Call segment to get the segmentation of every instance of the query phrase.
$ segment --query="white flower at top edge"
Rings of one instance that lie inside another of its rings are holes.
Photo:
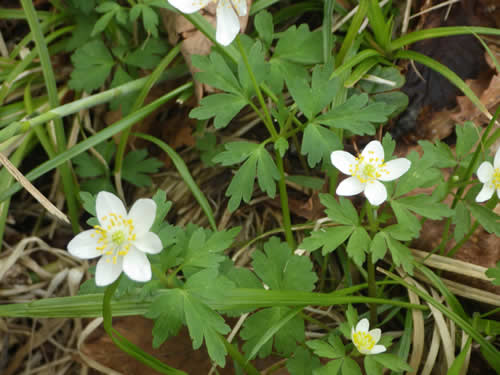
[[[359,352],[366,355],[377,354],[387,351],[385,345],[376,345],[381,337],[381,330],[377,328],[369,331],[369,323],[368,319],[364,318],[357,323],[356,328],[352,327],[351,334],[351,339]]]
[[[89,259],[101,257],[97,264],[95,279],[96,285],[103,286],[111,284],[118,278],[122,271],[134,281],[145,282],[151,280],[151,265],[145,253],[158,254],[163,248],[160,238],[154,233],[149,231],[155,219],[156,213],[156,203],[151,199],[140,199],[136,201],[128,213],[121,200],[113,194],[106,192],[99,192],[96,199],[96,214],[99,224],[90,230],[83,231],[71,240],[68,245],[68,250],[73,256],[83,259]]]
[[[496,152],[494,159],[493,166],[490,162],[484,161],[479,167],[476,173],[480,182],[484,184],[480,192],[476,197],[476,202],[483,202],[489,200],[493,195],[496,189],[497,196],[500,198],[500,147]]]
[[[229,45],[234,39],[240,30],[240,25],[238,16],[245,16],[247,13],[247,5],[246,0],[218,0],[216,11],[217,22],[216,31],[216,39],[218,43],[225,46]],[[196,12],[203,8],[211,2],[215,2],[216,0],[167,0],[170,4],[182,12],[188,14]]]
[[[387,198],[387,191],[384,185],[379,181],[391,181],[396,179],[408,171],[412,163],[407,158],[400,158],[392,160],[388,162],[384,162],[384,151],[382,145],[379,141],[374,140],[367,144],[359,157],[355,157],[347,152],[343,151],[334,151],[331,155],[331,161],[333,165],[343,173],[351,176],[341,182],[337,188],[336,193],[341,196],[351,196],[363,192],[368,200],[371,204],[377,206],[383,203]]]

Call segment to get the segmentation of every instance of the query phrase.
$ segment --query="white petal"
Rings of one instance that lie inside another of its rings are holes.
[[[245,16],[247,13],[247,4],[246,0],[231,0],[231,1],[239,16]]]
[[[99,246],[97,242],[98,237],[94,229],[82,232],[76,236],[68,243],[67,247],[70,254],[81,259],[90,259],[95,258],[103,254],[101,251],[97,250],[97,246]],[[94,237],[91,236],[94,235]]]
[[[495,154],[494,161],[493,166],[494,164],[494,168],[499,168],[500,166],[500,147],[499,147],[496,152]]]
[[[479,193],[476,197],[476,202],[480,203],[489,200],[492,196],[495,190],[495,188],[492,184],[488,183],[487,183],[483,185],[483,187]]]
[[[148,232],[137,238],[133,243],[133,246],[138,250],[147,253],[152,254],[156,254],[160,252],[164,248],[160,239],[154,232]]]
[[[358,194],[362,192],[365,188],[365,184],[361,183],[356,177],[350,177],[345,179],[341,182],[337,188],[336,193],[337,195],[344,196],[350,196]]]
[[[484,183],[489,182],[491,181],[493,177],[494,171],[493,165],[489,162],[485,161],[479,167],[476,173],[480,182]]]
[[[364,318],[358,322],[356,326],[356,332],[368,332],[369,328],[369,323],[368,319]]]
[[[123,270],[128,277],[133,280],[141,282],[145,282],[151,280],[152,273],[150,263],[146,255],[142,252],[131,248],[128,254],[124,256],[123,265]]]
[[[381,330],[378,328],[376,328],[368,332],[372,337],[375,343],[376,343],[380,340],[381,336]]]
[[[211,0],[168,0],[171,5],[179,10],[184,13],[190,14],[195,12],[201,9],[211,2]]]
[[[128,219],[133,220],[134,230],[138,237],[148,232],[154,222],[156,215],[156,203],[151,199],[138,199],[134,204],[130,210],[128,214]]]
[[[347,175],[352,175],[352,170],[357,162],[355,157],[351,154],[347,152],[343,151],[335,151],[331,153],[331,163],[338,169],[343,173]]]
[[[101,224],[102,222],[102,218],[108,216],[112,213],[126,217],[127,213],[122,201],[118,197],[111,193],[103,191],[98,193],[96,200],[96,210],[97,218]]]
[[[364,193],[371,205],[377,206],[383,203],[387,198],[387,191],[384,185],[380,181],[375,180],[375,181],[368,183],[365,188]]]
[[[394,180],[398,178],[408,171],[411,165],[410,159],[402,158],[397,158],[399,159],[392,160],[386,163],[385,167],[384,167],[382,172],[382,176],[378,178],[378,180],[385,181],[390,181]]]
[[[378,354],[386,351],[387,350],[385,346],[383,345],[375,345],[369,352],[364,354]]]
[[[369,142],[363,150],[361,155],[366,159],[371,158],[378,158],[379,160],[383,160],[384,158],[384,152],[382,144],[378,141],[376,140],[372,140],[374,141]]]
[[[113,263],[110,256],[104,256],[98,261],[96,269],[95,281],[97,286],[105,286],[110,284],[114,282],[119,276],[122,271],[123,267],[123,257],[119,255],[116,259],[116,264]]]
[[[240,26],[239,19],[232,6],[229,0],[219,0],[216,12],[217,19],[216,34],[216,38],[217,42],[224,46],[230,45],[240,30]]]

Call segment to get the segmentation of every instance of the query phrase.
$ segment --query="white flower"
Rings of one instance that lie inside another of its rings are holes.
[[[479,167],[476,173],[480,182],[484,184],[482,189],[476,197],[476,202],[483,202],[489,200],[492,196],[496,190],[498,196],[500,199],[500,147],[496,153],[494,159],[493,166],[490,162],[484,161]]]
[[[342,196],[351,196],[363,192],[368,200],[371,204],[377,206],[383,203],[387,198],[387,191],[384,185],[379,181],[391,181],[396,179],[408,171],[412,163],[407,158],[400,158],[384,163],[384,151],[381,143],[375,140],[368,143],[358,158],[344,151],[334,151],[331,155],[331,163],[343,173],[352,176],[342,181],[337,188],[336,193]]]
[[[218,0],[218,3],[216,10],[217,23],[216,30],[216,39],[218,43],[225,46],[229,45],[234,39],[240,30],[240,25],[238,16],[245,16],[247,13],[247,5],[246,0]],[[170,4],[182,12],[188,14],[196,12],[203,8],[211,2],[215,2],[216,0],[168,0]]]
[[[145,282],[151,280],[151,266],[145,253],[154,254],[159,253],[163,247],[160,239],[156,234],[149,231],[155,219],[156,213],[156,203],[151,199],[140,199],[135,202],[128,214],[121,200],[113,194],[106,192],[101,192],[97,194],[96,205],[96,215],[100,225],[96,225],[93,229],[82,232],[72,239],[68,245],[68,250],[73,256],[83,259],[89,259],[101,256],[96,269],[96,285],[101,286],[109,285],[115,281],[123,270],[128,277],[136,281]]]
[[[373,354],[378,354],[386,351],[386,347],[383,345],[376,345],[381,337],[381,330],[377,328],[369,331],[369,323],[368,319],[364,318],[358,322],[355,330],[352,326],[351,339],[359,352],[366,355]]]

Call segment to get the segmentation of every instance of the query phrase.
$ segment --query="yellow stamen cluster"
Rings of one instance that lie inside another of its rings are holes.
[[[494,171],[494,173],[492,179],[492,183],[496,189],[500,189],[500,168],[496,168]]]
[[[349,170],[350,174],[358,179],[362,184],[368,183],[372,183],[379,178],[384,174],[388,174],[390,173],[385,167],[384,159],[380,159],[377,157],[370,157],[366,158],[361,155],[356,158],[356,164],[349,164]],[[369,151],[369,154],[373,154],[373,151]]]
[[[362,332],[355,332],[352,336],[352,340],[358,349],[372,350],[376,343],[375,342],[374,338],[368,332],[364,332],[360,331]]]
[[[131,246],[131,241],[136,241],[136,234],[134,233],[134,229],[133,221],[122,216],[112,213],[107,216],[103,216],[100,220],[100,225],[94,226],[95,231],[91,236],[93,237],[98,236],[96,249],[106,255],[108,255],[107,262],[117,263],[117,257],[126,255],[129,251]]]

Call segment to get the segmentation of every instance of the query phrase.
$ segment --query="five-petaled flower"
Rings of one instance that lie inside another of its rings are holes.
[[[68,250],[73,256],[84,259],[89,259],[101,256],[97,264],[95,279],[96,285],[103,286],[111,284],[118,278],[122,271],[130,278],[136,281],[145,282],[151,280],[151,265],[145,253],[158,254],[163,248],[160,238],[154,233],[149,231],[155,219],[156,213],[156,203],[151,199],[140,199],[136,201],[128,213],[121,200],[113,194],[106,192],[99,192],[96,199],[96,214],[99,224],[90,230],[83,231],[71,240],[68,245]]]
[[[369,323],[368,319],[364,318],[357,323],[356,328],[352,327],[351,334],[351,339],[359,352],[366,355],[374,354],[378,354],[386,351],[386,347],[383,345],[376,345],[381,337],[381,330],[377,328],[369,331]]]
[[[341,182],[337,188],[336,193],[342,196],[351,196],[363,192],[370,203],[375,206],[382,204],[387,198],[387,191],[384,185],[379,181],[391,181],[396,179],[408,171],[412,163],[407,158],[398,158],[384,163],[384,151],[382,145],[379,141],[374,140],[367,144],[359,157],[356,157],[344,151],[334,151],[331,155],[331,161],[333,165],[343,173],[351,176]]]
[[[483,202],[489,200],[493,195],[496,189],[497,196],[500,198],[500,147],[496,152],[493,163],[493,166],[490,162],[484,161],[479,167],[476,173],[480,182],[484,184],[480,192],[476,197],[476,202]]]
[[[245,16],[247,13],[247,5],[246,0],[218,0],[218,4],[216,10],[217,23],[216,30],[216,39],[218,43],[225,46],[229,45],[234,39],[240,30],[240,25],[238,16]],[[203,8],[211,2],[215,2],[217,0],[168,0],[170,4],[182,12],[188,14],[196,12]]]

